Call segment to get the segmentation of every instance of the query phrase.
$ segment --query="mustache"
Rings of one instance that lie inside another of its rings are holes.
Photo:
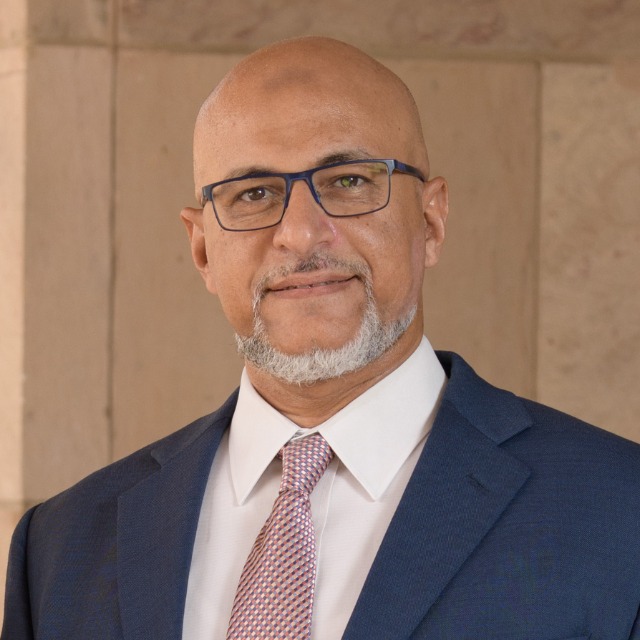
[[[331,270],[360,278],[369,292],[372,288],[372,279],[370,267],[363,260],[343,259],[320,252],[316,252],[308,257],[298,261],[272,268],[263,274],[256,286],[254,292],[254,301],[253,306],[255,311],[271,286],[276,281],[297,273],[309,273],[321,270]]]

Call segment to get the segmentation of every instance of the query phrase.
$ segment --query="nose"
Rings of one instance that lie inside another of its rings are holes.
[[[325,213],[312,194],[311,185],[302,180],[297,180],[292,184],[290,194],[285,213],[280,223],[275,229],[273,241],[276,248],[288,250],[299,256],[304,257],[310,255],[322,245],[329,245],[334,241],[336,234],[335,221]]]

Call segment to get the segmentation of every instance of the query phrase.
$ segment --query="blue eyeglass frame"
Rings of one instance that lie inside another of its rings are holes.
[[[216,219],[221,228],[228,231],[239,232],[260,230],[277,226],[282,220],[287,209],[293,182],[302,180],[306,183],[315,201],[328,216],[338,218],[355,217],[376,212],[386,207],[390,201],[391,187],[390,180],[393,173],[403,173],[417,178],[423,182],[428,181],[420,170],[408,164],[392,159],[363,158],[332,163],[316,167],[305,171],[285,173],[275,172],[263,172],[253,173],[212,183],[202,187],[203,207],[207,201],[211,201]],[[336,215],[327,211],[323,205],[312,181],[312,177],[316,172],[333,167],[375,162],[386,164],[388,171],[389,187],[387,200],[383,205],[372,210],[356,214],[342,215]],[[285,179],[285,198],[281,217],[275,222],[265,226],[243,229],[234,229],[224,226],[218,215],[213,197],[213,189],[221,185],[251,178],[267,178],[269,177],[279,177]]]

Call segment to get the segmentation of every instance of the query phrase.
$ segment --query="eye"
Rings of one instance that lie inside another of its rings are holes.
[[[363,185],[365,181],[361,176],[353,175],[347,175],[339,177],[336,181],[335,184],[342,188],[351,188],[358,187]]]
[[[271,193],[265,186],[261,186],[259,187],[254,187],[246,190],[240,193],[238,197],[241,200],[254,202],[262,200],[268,197]]]

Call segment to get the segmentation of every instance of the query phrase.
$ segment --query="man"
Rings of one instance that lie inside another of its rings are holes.
[[[416,105],[402,82],[379,63],[346,44],[318,37],[278,43],[249,56],[227,75],[201,107],[194,136],[195,185],[201,207],[182,210],[195,263],[209,291],[219,297],[246,362],[239,390],[217,412],[101,471],[26,514],[16,531],[11,553],[3,640],[18,638],[178,638],[452,639],[640,639],[640,447],[485,383],[455,354],[435,354],[422,334],[422,277],[438,261],[447,213],[447,188],[443,178],[431,178]],[[313,481],[298,479],[311,466]]]

